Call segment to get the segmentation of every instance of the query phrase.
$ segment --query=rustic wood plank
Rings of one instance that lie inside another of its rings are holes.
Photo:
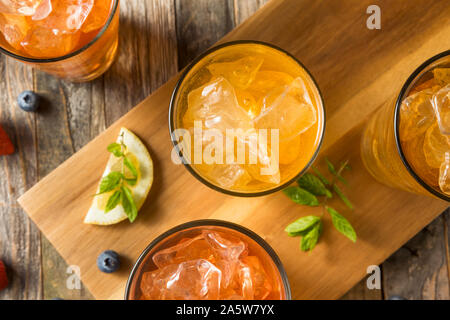
[[[173,1],[169,0],[145,1],[137,0],[121,1],[119,44],[119,50],[117,59],[108,72],[104,76],[105,94],[105,110],[107,127],[112,123],[173,76],[177,70],[177,58],[175,24],[175,11]]]
[[[399,295],[408,299],[443,300],[447,300],[450,298],[448,268],[446,254],[448,239],[444,229],[444,215],[441,215],[389,258],[383,265],[384,277],[383,276],[385,299],[392,295]]]
[[[344,295],[341,299],[344,300],[379,300],[383,299],[382,293],[382,289],[368,289],[367,287],[366,280],[367,282],[367,278],[368,277],[364,278]]]
[[[206,0],[187,1],[181,0],[176,0],[176,21],[178,45],[178,59],[179,67],[182,68],[200,53],[221,38],[233,28],[234,24],[234,13],[232,0],[218,0],[214,1]]]
[[[450,287],[447,256],[448,244],[448,236],[446,231],[445,216],[448,217],[448,209],[447,212],[437,218],[388,259],[383,264],[383,277],[385,298],[394,295],[399,295],[409,299],[442,300],[446,300],[450,299]]]
[[[21,91],[33,88],[32,73],[31,69],[2,55],[0,55],[0,101],[0,123],[14,143],[16,151],[13,155],[0,156],[0,175],[1,179],[0,190],[0,259],[4,261],[7,267],[10,283],[8,288],[0,292],[0,300],[9,299],[42,299],[41,257],[40,242],[40,233],[34,224],[20,208],[16,200],[22,194],[37,181],[36,152],[37,152],[35,114],[22,111],[16,103],[16,97]]]
[[[42,99],[39,111],[36,115],[37,139],[38,150],[37,154],[38,172],[38,179],[42,179],[57,166],[69,157],[90,138],[89,122],[90,114],[90,104],[86,103],[87,91],[91,91],[92,85],[78,85],[76,91],[73,85],[57,79],[42,72],[35,70],[35,91],[41,95]],[[43,299],[51,299],[57,297],[68,299],[78,299],[91,297],[82,285],[80,290],[67,288],[66,283],[68,276],[67,271],[68,265],[43,235],[42,240],[42,265],[44,285]]]
[[[234,0],[234,25],[237,26],[239,25],[247,19],[252,15],[265,4],[270,0]]]

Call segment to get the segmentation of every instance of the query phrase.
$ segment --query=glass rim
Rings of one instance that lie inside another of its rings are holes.
[[[428,185],[414,170],[406,158],[401,145],[400,136],[400,109],[403,99],[404,95],[408,92],[409,87],[419,74],[424,70],[431,64],[436,61],[442,58],[450,55],[450,50],[447,50],[435,55],[424,62],[408,77],[401,90],[396,101],[394,113],[394,132],[397,150],[403,163],[407,170],[416,181],[423,187],[432,194],[443,200],[450,201],[450,196],[444,194],[439,192]]]
[[[138,269],[151,250],[163,240],[176,233],[191,228],[206,226],[217,226],[231,229],[247,236],[253,240],[265,250],[272,260],[280,275],[284,287],[285,295],[285,300],[292,300],[292,295],[291,290],[287,275],[283,265],[280,259],[272,247],[260,236],[251,230],[238,224],[222,220],[212,219],[201,219],[192,221],[178,225],[161,234],[157,237],[145,248],[136,261],[128,278],[125,289],[124,300],[129,300],[129,297],[132,283],[136,275]]]
[[[177,153],[183,164],[192,175],[198,180],[213,190],[229,195],[243,197],[258,197],[274,193],[283,189],[293,183],[309,169],[317,157],[322,146],[325,133],[326,123],[326,111],[323,96],[315,79],[307,68],[294,56],[285,50],[275,45],[257,40],[236,40],[223,43],[213,47],[205,51],[195,58],[184,70],[176,84],[171,97],[169,107],[169,131],[172,143]],[[320,99],[323,118],[322,125],[319,129],[320,133],[319,143],[311,158],[301,171],[292,178],[276,187],[261,191],[249,192],[230,190],[220,187],[210,182],[194,170],[191,165],[184,161],[184,157],[180,155],[180,150],[176,143],[176,138],[173,133],[175,129],[174,117],[175,101],[180,88],[187,75],[203,58],[216,51],[229,46],[242,44],[255,44],[269,47],[287,55],[303,69],[310,78],[314,85]]]
[[[0,52],[17,60],[26,62],[43,64],[44,63],[49,63],[62,61],[73,57],[83,52],[89,48],[100,39],[105,32],[109,27],[116,13],[119,6],[119,0],[112,0],[113,4],[111,12],[104,26],[100,30],[94,38],[85,45],[79,49],[70,53],[59,57],[49,58],[39,58],[25,57],[10,51],[1,46],[0,47]]]

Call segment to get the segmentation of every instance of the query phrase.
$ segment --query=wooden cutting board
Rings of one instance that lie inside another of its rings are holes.
[[[227,196],[211,190],[192,177],[183,166],[175,166],[170,159],[171,143],[167,124],[169,99],[177,78],[171,80],[74,155],[22,196],[19,201],[29,215],[69,264],[80,266],[82,281],[97,299],[122,299],[127,278],[132,265],[140,253],[152,239],[169,228],[191,220],[209,218],[228,220],[245,226],[263,236],[277,252],[285,265],[295,299],[335,299],[342,295],[364,276],[369,265],[379,264],[445,209],[449,203],[388,188],[376,182],[365,170],[360,160],[359,149],[360,134],[365,122],[377,108],[398,92],[409,74],[421,63],[431,56],[450,48],[450,3],[446,1],[377,1],[381,9],[381,30],[369,30],[366,26],[366,9],[373,1],[329,1],[273,0],[222,40],[255,39],[275,44],[295,55],[313,74],[324,96],[327,114],[327,128],[322,152],[316,162],[321,167],[324,155],[335,162],[348,159],[353,169],[347,174],[350,186],[345,189],[357,209],[353,212],[344,212],[358,232],[358,242],[353,244],[334,230],[329,220],[325,221],[324,235],[312,253],[306,254],[299,251],[299,238],[288,238],[282,230],[288,223],[304,215],[317,213],[316,209],[306,208],[293,204],[281,193],[250,199]],[[105,147],[115,139],[122,125],[136,133],[147,145],[155,162],[155,181],[149,197],[134,224],[124,223],[109,227],[90,226],[82,223],[109,155]],[[115,274],[107,275],[98,271],[95,261],[99,253],[106,249],[113,249],[125,257],[125,267]]]

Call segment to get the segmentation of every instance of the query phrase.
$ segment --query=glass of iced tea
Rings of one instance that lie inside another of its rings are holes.
[[[154,240],[144,251],[138,259],[130,275],[126,288],[125,299],[130,300],[286,300],[291,298],[290,288],[285,271],[278,257],[271,247],[261,238],[253,232],[241,226],[228,222],[216,220],[199,220],[180,225],[166,232]]]
[[[0,0],[0,51],[7,55],[53,75],[76,82],[89,81],[103,74],[112,63],[117,52],[118,42],[119,12],[119,0]]]
[[[446,51],[433,57],[424,63],[409,77],[398,95],[377,111],[366,127],[362,137],[361,150],[362,159],[368,171],[379,181],[385,184],[411,192],[427,195],[450,201],[450,51]]]
[[[174,90],[170,105],[169,118],[169,126],[174,147],[172,161],[181,161],[194,176],[209,187],[228,194],[240,196],[259,196],[280,190],[291,183],[308,169],[319,151],[325,128],[325,112],[321,94],[312,76],[297,59],[281,49],[269,44],[255,41],[237,41],[223,44],[209,50],[201,55],[186,68]]]

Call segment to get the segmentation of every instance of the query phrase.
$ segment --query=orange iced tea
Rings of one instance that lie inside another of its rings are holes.
[[[396,102],[392,101],[378,111],[368,124],[362,139],[362,158],[368,171],[380,182],[412,192],[436,196],[449,201],[450,197],[450,59],[449,52],[444,52],[424,64],[409,78]]]
[[[318,89],[309,73],[297,60],[280,49],[258,42],[238,42],[223,45],[211,50],[195,61],[182,77],[175,91],[171,104],[171,130],[182,128],[189,132],[191,137],[189,157],[185,155],[188,148],[179,148],[189,169],[206,184],[225,192],[240,195],[258,195],[277,190],[291,181],[309,166],[319,149],[324,129],[324,112],[322,100]]]
[[[118,0],[0,0],[0,43],[1,51],[17,59],[31,64],[49,73],[75,81],[85,81],[90,80],[102,74],[111,64],[117,51],[118,37]]]
[[[216,225],[192,227],[176,232],[163,240],[150,251],[141,263],[137,272],[132,276],[127,298],[131,299],[152,300],[274,300],[288,299],[290,294],[287,284],[283,278],[284,272],[280,267],[278,259],[272,251],[272,256],[261,244],[262,239],[253,239],[249,236],[232,228]]]

